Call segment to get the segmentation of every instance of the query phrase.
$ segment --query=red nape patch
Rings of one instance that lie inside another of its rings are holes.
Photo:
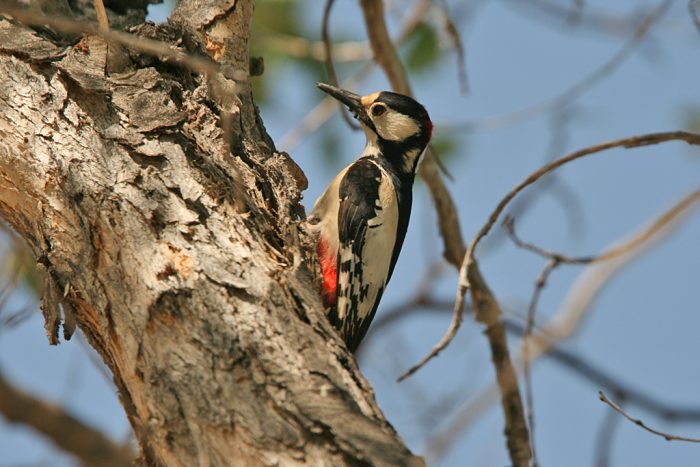
[[[430,140],[432,136],[433,126],[433,124],[431,120],[430,119],[426,119],[424,123],[426,129],[428,140]]]
[[[337,288],[337,271],[336,267],[337,261],[337,251],[330,251],[328,243],[325,239],[320,238],[318,243],[317,250],[322,272],[322,300],[325,307],[327,308],[335,306],[337,298],[336,290]]]

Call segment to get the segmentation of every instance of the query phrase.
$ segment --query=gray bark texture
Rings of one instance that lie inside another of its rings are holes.
[[[207,53],[221,65],[222,74],[207,77],[132,49],[118,47],[97,36],[67,37],[48,27],[34,29],[0,16],[0,216],[29,243],[47,277],[43,307],[50,341],[57,342],[60,311],[68,334],[74,320],[110,369],[141,450],[140,463],[151,465],[184,466],[265,465],[422,465],[422,460],[411,454],[377,408],[373,392],[324,315],[313,275],[315,259],[299,221],[305,217],[299,200],[307,180],[288,155],[276,151],[261,122],[252,99],[247,43],[253,6],[251,1],[182,1],[168,25],[157,26],[134,20],[140,16],[126,7],[146,2],[121,2],[126,15],[111,14],[112,28],[129,27],[131,32],[195,53]],[[95,16],[77,1],[65,10],[79,20]],[[115,11],[120,2],[107,2]]]

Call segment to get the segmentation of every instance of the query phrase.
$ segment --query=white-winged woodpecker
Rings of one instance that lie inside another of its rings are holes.
[[[420,158],[431,137],[432,123],[424,107],[409,96],[383,91],[363,96],[319,82],[318,87],[348,107],[360,123],[366,135],[366,145],[359,158],[340,172],[316,202],[309,220],[312,230],[318,234],[317,250],[322,272],[322,297],[329,319],[341,335],[350,350],[354,352],[365,335],[396,264],[408,226],[412,202],[412,187]]]

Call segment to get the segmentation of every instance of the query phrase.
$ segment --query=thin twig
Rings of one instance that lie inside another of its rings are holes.
[[[634,250],[653,236],[669,222],[675,215],[676,210],[672,210],[665,213],[657,219],[648,227],[627,241],[617,246],[611,248],[597,255],[593,256],[572,257],[557,252],[549,251],[531,243],[524,242],[518,238],[515,232],[512,218],[506,217],[503,223],[505,229],[516,245],[544,257],[561,264],[584,264],[595,263],[609,260],[626,254]],[[676,209],[682,210],[695,200],[700,197],[700,189],[694,191],[680,203]]]
[[[523,241],[516,235],[514,224],[514,219],[511,215],[506,215],[502,223],[502,227],[509,237],[517,247],[521,248],[558,263],[573,264],[586,264],[594,261],[603,256],[603,254],[596,256],[573,257],[557,252],[547,250],[534,244]]]
[[[511,460],[515,466],[527,465],[531,458],[529,434],[525,420],[516,375],[510,359],[505,331],[500,320],[500,307],[476,267],[470,271],[472,281],[481,285],[472,290],[473,301],[477,319],[485,325],[500,391],[505,419],[506,440]],[[374,0],[360,0],[369,37],[375,59],[382,68],[395,91],[408,95],[412,94],[406,73],[388,34],[384,14],[383,4]],[[464,249],[464,245],[457,220],[456,208],[440,177],[435,164],[431,157],[426,157],[421,169],[421,175],[430,188],[438,214],[440,229],[445,241],[446,258],[456,265]],[[453,317],[455,333],[461,323],[464,298],[460,281]],[[444,348],[452,337],[432,349],[431,354],[436,355]],[[399,382],[414,373],[419,367],[414,367],[399,377]],[[431,152],[429,147],[427,156]]]
[[[325,60],[326,53],[324,41],[311,41],[306,38],[292,35],[275,33],[277,34],[257,38],[261,48],[273,51],[296,58],[310,59],[321,62]],[[371,60],[371,54],[366,41],[346,41],[331,44],[334,62],[354,62]]]
[[[474,122],[469,122],[441,125],[442,131],[477,131],[492,130],[523,121],[551,110],[573,102],[590,89],[602,79],[610,74],[626,60],[638,46],[654,24],[664,15],[672,3],[672,0],[664,0],[646,16],[635,30],[632,36],[623,47],[597,69],[581,80],[554,97],[526,108],[515,111],[502,115],[484,118]]]
[[[464,95],[469,92],[469,84],[466,66],[465,51],[461,37],[459,32],[451,17],[446,0],[441,1],[442,11],[443,26],[447,35],[455,50],[458,70],[458,79],[460,86],[461,93]]]
[[[700,422],[700,407],[672,406],[649,395],[632,385],[620,380],[617,375],[607,372],[573,352],[560,347],[553,342],[546,354],[542,354],[590,383],[603,388],[634,405],[665,420],[676,422]],[[452,302],[430,299],[418,303],[412,300],[397,306],[379,318],[372,326],[383,328],[418,313],[452,312]],[[525,337],[525,325],[511,319],[505,319],[504,324],[507,331],[517,337]],[[532,339],[548,340],[544,330]],[[369,333],[366,340],[371,338],[379,333]],[[533,354],[532,360],[536,358]]]
[[[322,22],[322,41],[324,45],[324,64],[331,84],[337,87],[339,84],[333,61],[330,36],[328,27],[331,11],[335,0],[326,0],[326,4],[324,10]],[[337,101],[342,116],[347,125],[355,131],[360,129],[360,126],[356,124],[344,105]]]
[[[439,229],[445,243],[445,258],[452,264],[458,264],[464,253],[464,243],[460,229],[455,205],[437,170],[435,162],[436,157],[429,146],[419,170],[419,173],[430,189],[431,195],[438,214]],[[361,0],[363,12],[368,33],[376,61],[384,71],[393,89],[397,92],[408,95],[413,94],[402,64],[388,34],[384,17],[383,4],[372,0]],[[463,294],[459,295],[456,301],[452,328],[457,329],[461,321],[463,303]],[[421,361],[398,378],[400,382],[417,371],[425,362]],[[445,348],[451,338],[442,340],[431,351],[432,356],[436,355]]]
[[[559,20],[557,26],[570,27],[574,22],[576,27],[585,27],[600,34],[616,37],[625,37],[639,25],[639,10],[633,9],[629,14],[605,11],[601,8],[595,9],[589,6],[586,10],[571,8],[558,1],[536,0],[529,0],[525,2],[518,0],[502,0],[503,4],[513,7],[513,10],[527,12],[531,10],[538,10],[529,16],[536,20],[546,20],[552,18]],[[580,0],[574,0],[577,4]]]
[[[536,280],[531,300],[528,309],[525,331],[522,351],[524,356],[524,374],[525,384],[526,414],[530,431],[531,447],[533,455],[533,465],[538,465],[535,446],[534,428],[535,424],[534,417],[534,395],[532,385],[531,370],[529,362],[530,348],[530,340],[526,339],[531,336],[534,329],[537,306],[541,293],[545,286],[550,273],[561,263],[555,259],[550,259],[545,265]]]
[[[579,326],[590,305],[613,276],[640,255],[673,231],[679,225],[683,215],[687,215],[691,208],[700,204],[700,188],[684,198],[652,223],[650,227],[645,227],[642,232],[632,238],[645,237],[645,241],[637,244],[637,248],[604,263],[596,263],[583,272],[568,293],[560,310],[538,334],[531,336],[533,346],[529,360],[532,361],[551,351],[554,344],[571,336]],[[429,443],[427,450],[437,456],[444,452],[443,446],[447,445],[460,433],[467,427],[460,419],[458,415],[453,423],[449,424],[446,429],[434,437],[434,442]],[[473,399],[481,401],[487,398],[487,394],[495,394],[495,389],[492,384]],[[470,404],[460,411],[469,419],[474,418],[474,408]],[[654,235],[643,234],[651,228]],[[524,358],[520,358],[518,365],[522,368]],[[495,398],[491,397],[488,401],[493,402]]]
[[[700,5],[697,0],[689,0],[688,7],[691,18],[698,31],[700,32],[700,17],[697,12],[696,8],[700,8]]]
[[[607,397],[603,391],[599,391],[599,399],[608,405],[620,414],[632,422],[649,432],[662,437],[668,441],[673,441],[673,440],[690,442],[695,443],[700,443],[700,438],[688,437],[663,432],[650,427],[644,423],[641,419],[635,418],[627,413],[618,405]]]
[[[524,189],[534,183],[545,175],[568,163],[580,158],[614,148],[619,147],[632,148],[656,144],[669,141],[684,141],[689,144],[700,145],[700,135],[682,131],[671,132],[647,134],[620,139],[592,146],[579,150],[547,164],[531,174],[504,197],[491,214],[487,222],[470,242],[461,264],[459,272],[459,284],[453,314],[453,319],[443,338],[436,344],[430,352],[413,367],[409,370],[412,374],[419,369],[443,350],[454,338],[461,323],[462,309],[466,292],[469,288],[468,272],[475,269],[474,250],[483,237],[487,235],[507,205]]]
[[[628,149],[658,144],[670,141],[683,141],[692,145],[700,145],[700,134],[681,131],[653,133],[629,137],[611,141],[592,146],[573,152],[542,167],[528,176],[505,196],[490,215],[488,221],[479,231],[469,244],[463,263],[462,269],[466,269],[473,260],[473,251],[483,237],[490,231],[502,212],[514,197],[524,189],[537,181],[548,173],[553,171],[564,165],[581,158],[615,148],[623,147]]]
[[[313,133],[326,123],[333,114],[337,101],[331,97],[325,97],[310,111],[301,119],[300,124],[282,136],[276,146],[290,152],[302,141],[310,134]],[[403,24],[400,32],[394,42],[399,45],[405,42],[423,22],[423,18],[430,6],[431,1],[420,1],[414,10]],[[361,68],[343,82],[341,86],[346,88],[351,87],[368,76],[375,66],[375,62],[370,60],[364,64]]]

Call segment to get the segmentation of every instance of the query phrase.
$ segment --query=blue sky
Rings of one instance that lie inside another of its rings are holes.
[[[700,33],[688,18],[686,2],[676,2],[641,45],[623,63],[567,108],[568,118],[546,112],[516,124],[488,131],[451,131],[458,147],[446,163],[455,180],[447,184],[458,206],[465,239],[472,237],[504,194],[549,157],[612,139],[643,133],[684,129],[686,109],[700,108]],[[587,76],[621,49],[633,30],[615,30],[610,34],[547,17],[537,9],[503,0],[448,2],[465,44],[470,93],[461,96],[453,53],[448,50],[430,71],[411,76],[416,96],[427,106],[439,137],[457,122],[471,122],[525,108],[551,98]],[[700,365],[695,357],[700,350],[700,303],[695,293],[700,281],[700,217],[697,213],[662,244],[654,248],[615,277],[596,300],[577,334],[562,345],[628,384],[674,406],[700,407]],[[517,224],[519,236],[551,249],[579,255],[595,253],[645,224],[698,186],[700,179],[700,150],[676,142],[639,149],[609,151],[560,169],[559,178],[579,201],[582,215],[572,221],[566,213],[579,212],[554,192],[543,193]],[[426,311],[384,330],[369,341],[359,364],[374,386],[379,405],[410,447],[419,454],[494,375],[486,343],[478,324],[468,317],[452,346],[417,375],[400,385],[394,379],[427,351],[448,327],[449,315]],[[0,368],[6,377],[30,391],[65,404],[72,412],[121,441],[130,431],[112,386],[91,360],[85,342],[72,341],[51,349],[46,342],[39,313],[18,327],[0,331]],[[597,399],[598,387],[545,358],[533,368],[537,451],[542,466],[595,466],[596,440],[609,409]],[[424,186],[419,185],[404,250],[378,313],[407,301],[423,279],[425,270],[440,259],[442,248],[435,226],[435,216]],[[289,151],[310,179],[304,202],[308,209],[334,174],[361,152],[364,137],[347,129],[336,114],[326,126]],[[533,283],[544,261],[505,242],[478,255],[486,279],[510,315],[524,314]],[[301,63],[290,59],[265,71],[282,77],[261,112],[272,139],[278,142],[323,97]],[[664,441],[621,419],[612,439],[611,466],[699,465],[700,445]],[[495,405],[458,437],[446,456],[432,461],[439,466],[507,465],[501,409]],[[46,459],[45,465],[73,465],[68,455],[54,460],[54,449],[40,437],[0,422],[0,467]],[[537,318],[545,321],[555,313],[582,268],[563,266],[553,274],[541,300]],[[356,2],[337,2],[330,25],[335,38],[363,40],[365,31]],[[616,2],[586,1],[584,11],[626,15],[648,11],[655,3],[623,0]],[[627,410],[660,430],[700,437],[700,424],[669,424],[632,405]],[[321,2],[300,2],[300,20],[313,35],[320,31]],[[323,132],[333,130],[343,136],[338,160],[327,161],[323,154]],[[452,300],[457,280],[449,266],[434,288],[436,297]],[[353,90],[366,94],[389,86],[377,70]],[[459,14],[464,5],[480,4],[469,21]],[[560,142],[552,153],[553,128],[558,128]],[[19,306],[28,299],[20,292],[10,306]],[[341,66],[340,76],[347,76],[353,69]],[[432,410],[441,400],[447,407]]]

